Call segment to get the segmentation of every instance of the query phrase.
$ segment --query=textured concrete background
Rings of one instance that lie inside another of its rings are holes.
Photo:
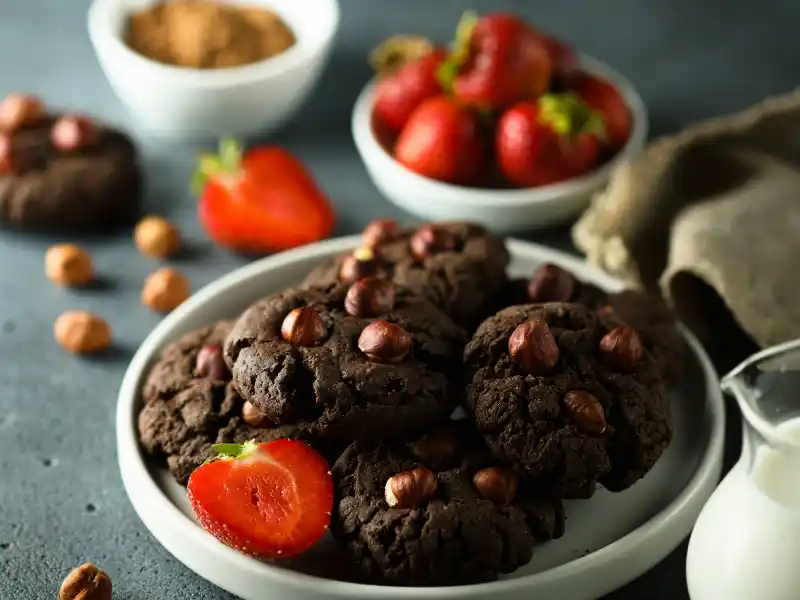
[[[139,306],[140,281],[155,267],[135,252],[128,234],[83,240],[93,253],[106,286],[78,294],[57,289],[45,280],[42,270],[43,252],[55,240],[1,232],[0,239],[0,599],[29,600],[55,598],[58,585],[70,568],[86,560],[96,561],[112,574],[117,598],[134,600],[231,598],[180,565],[160,547],[140,523],[124,495],[116,464],[113,426],[115,395],[130,355],[159,319]],[[509,8],[523,13],[626,74],[640,90],[651,112],[653,134],[669,132],[692,120],[744,107],[768,94],[788,90],[796,84],[800,41],[795,32],[800,6],[791,0],[755,4],[744,0],[560,0],[556,2],[429,0],[343,0],[343,23],[332,63],[315,97],[295,123],[275,139],[300,154],[338,206],[340,216],[339,233],[353,233],[372,217],[396,214],[370,185],[349,137],[349,109],[369,74],[364,58],[366,51],[389,33],[418,31],[446,41],[459,14],[466,9]],[[53,104],[87,111],[132,127],[101,73],[84,29],[88,0],[0,0],[0,95],[16,89],[40,94]],[[149,171],[148,207],[176,219],[193,246],[192,258],[180,261],[196,289],[244,262],[208,245],[195,223],[193,198],[186,192],[196,150],[140,139]],[[118,342],[113,351],[96,360],[80,360],[61,351],[52,340],[52,322],[63,309],[85,307],[110,319]],[[684,581],[685,544],[658,568],[610,597],[614,600],[679,600],[687,597]],[[533,239],[569,249],[566,230],[537,234]],[[733,423],[728,462],[737,455],[738,437]]]

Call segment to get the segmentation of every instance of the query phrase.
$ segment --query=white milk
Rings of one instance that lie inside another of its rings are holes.
[[[781,437],[796,440],[797,451],[781,451],[765,446],[758,448],[751,472],[747,472],[745,461],[740,461],[722,482],[703,510],[692,533],[687,560],[687,582],[692,600],[800,600],[800,419],[794,419],[777,427]]]

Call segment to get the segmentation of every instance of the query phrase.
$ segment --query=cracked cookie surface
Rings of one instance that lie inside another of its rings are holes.
[[[403,228],[391,241],[383,242],[375,247],[384,265],[384,273],[398,285],[423,296],[445,312],[458,324],[466,326],[475,319],[482,306],[506,281],[505,270],[510,260],[510,256],[502,240],[490,233],[480,225],[464,222],[436,222],[434,226],[444,229],[455,241],[454,248],[446,251],[434,251],[424,258],[416,258],[410,247],[410,240],[419,228]],[[347,253],[326,261],[311,271],[303,283],[303,287],[327,287],[339,281],[342,264],[351,253]]]
[[[138,418],[139,439],[146,452],[158,460],[163,461],[178,482],[185,485],[192,471],[214,455],[213,444],[227,442],[242,443],[248,440],[267,442],[284,437],[304,437],[295,427],[250,427],[240,417],[244,401],[232,385],[227,372],[221,380],[195,376],[195,365],[198,353],[205,346],[220,347],[231,326],[231,322],[220,322],[187,334],[164,348],[158,361],[152,367],[142,392],[144,404]]]
[[[469,452],[458,451],[448,462],[424,463],[405,445],[352,443],[333,466],[336,495],[331,531],[366,581],[399,585],[453,585],[492,581],[502,573],[509,573],[530,561],[535,542],[560,536],[563,531],[563,510],[559,502],[528,500],[501,506],[481,497],[471,481],[476,471],[492,464],[487,452],[481,452],[479,439],[477,444],[469,442]],[[423,464],[436,469],[437,487],[435,496],[417,509],[390,508],[385,499],[385,486],[389,477]]]
[[[350,316],[343,307],[349,286],[338,284],[325,289],[290,290],[269,296],[250,307],[235,324],[225,343],[225,359],[232,372],[235,386],[243,396],[275,423],[296,425],[313,436],[346,440],[412,437],[451,413],[457,402],[457,389],[451,380],[460,367],[459,357],[466,339],[465,333],[444,314],[424,299],[398,288],[394,308],[373,318]],[[377,319],[386,320],[401,327],[410,335],[412,347],[409,356],[394,365],[371,361],[359,350],[358,339],[365,327]],[[311,307],[324,323],[325,337],[316,346],[293,345],[283,340],[281,333],[282,322],[293,309]]]
[[[632,372],[620,372],[608,366],[600,356],[600,340],[621,322],[611,317],[601,318],[592,310],[576,304],[551,303],[510,307],[485,320],[464,350],[465,366],[472,379],[467,388],[467,404],[477,426],[494,454],[512,466],[541,489],[566,498],[583,498],[593,495],[597,482],[616,492],[629,487],[649,471],[669,444],[671,437],[669,405],[655,364],[646,349]],[[534,375],[524,372],[509,354],[509,338],[518,326],[528,321],[537,321],[547,325],[558,347],[559,355],[556,365],[544,374]],[[590,431],[576,420],[565,405],[565,396],[572,391],[588,392],[599,401],[606,426],[602,433]]]

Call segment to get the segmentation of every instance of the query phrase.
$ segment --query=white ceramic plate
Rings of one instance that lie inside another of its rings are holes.
[[[146,463],[136,438],[136,420],[140,404],[139,389],[146,371],[163,345],[183,334],[222,318],[234,316],[263,295],[297,284],[309,270],[324,258],[357,246],[357,236],[328,241],[266,258],[234,271],[206,287],[161,322],[142,344],[132,361],[122,383],[117,408],[117,437],[119,462],[124,485],[134,507],[147,528],[166,549],[197,574],[246,600],[375,599],[404,600],[437,599],[486,599],[587,600],[601,596],[644,573],[668,555],[690,531],[701,508],[719,481],[722,461],[724,426],[723,401],[712,364],[692,334],[684,332],[692,351],[686,376],[672,397],[675,433],[671,446],[650,474],[629,490],[615,495],[600,489],[591,500],[567,502],[567,534],[561,539],[541,546],[530,564],[495,583],[441,588],[407,588],[362,585],[319,577],[335,569],[337,552],[331,540],[322,541],[293,569],[261,563],[219,543],[195,523],[183,489],[164,470]],[[544,247],[513,240],[508,243],[513,258],[511,270],[514,275],[528,275],[541,261],[560,263],[581,278],[611,290],[620,288],[619,282],[576,259]]]
[[[375,81],[368,83],[359,96],[354,106],[351,121],[352,136],[360,156],[373,183],[385,198],[402,209],[424,220],[443,220],[462,219],[478,222],[499,233],[508,234],[546,227],[573,217],[586,208],[592,197],[606,186],[610,175],[618,166],[642,151],[648,135],[648,115],[644,102],[632,84],[623,76],[601,61],[585,55],[580,55],[581,67],[586,71],[608,80],[620,91],[632,115],[633,128],[627,144],[607,163],[585,175],[563,182],[540,187],[502,190],[464,187],[441,182],[416,174],[399,163],[379,144],[373,130],[372,121]]]

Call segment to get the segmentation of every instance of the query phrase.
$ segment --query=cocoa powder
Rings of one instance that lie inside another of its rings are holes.
[[[296,43],[295,36],[279,15],[265,7],[226,5],[206,0],[173,0],[168,2],[152,5],[132,13],[129,19],[125,39],[130,48],[155,61],[180,67],[200,69],[213,69],[240,66],[260,61],[282,53]]]

